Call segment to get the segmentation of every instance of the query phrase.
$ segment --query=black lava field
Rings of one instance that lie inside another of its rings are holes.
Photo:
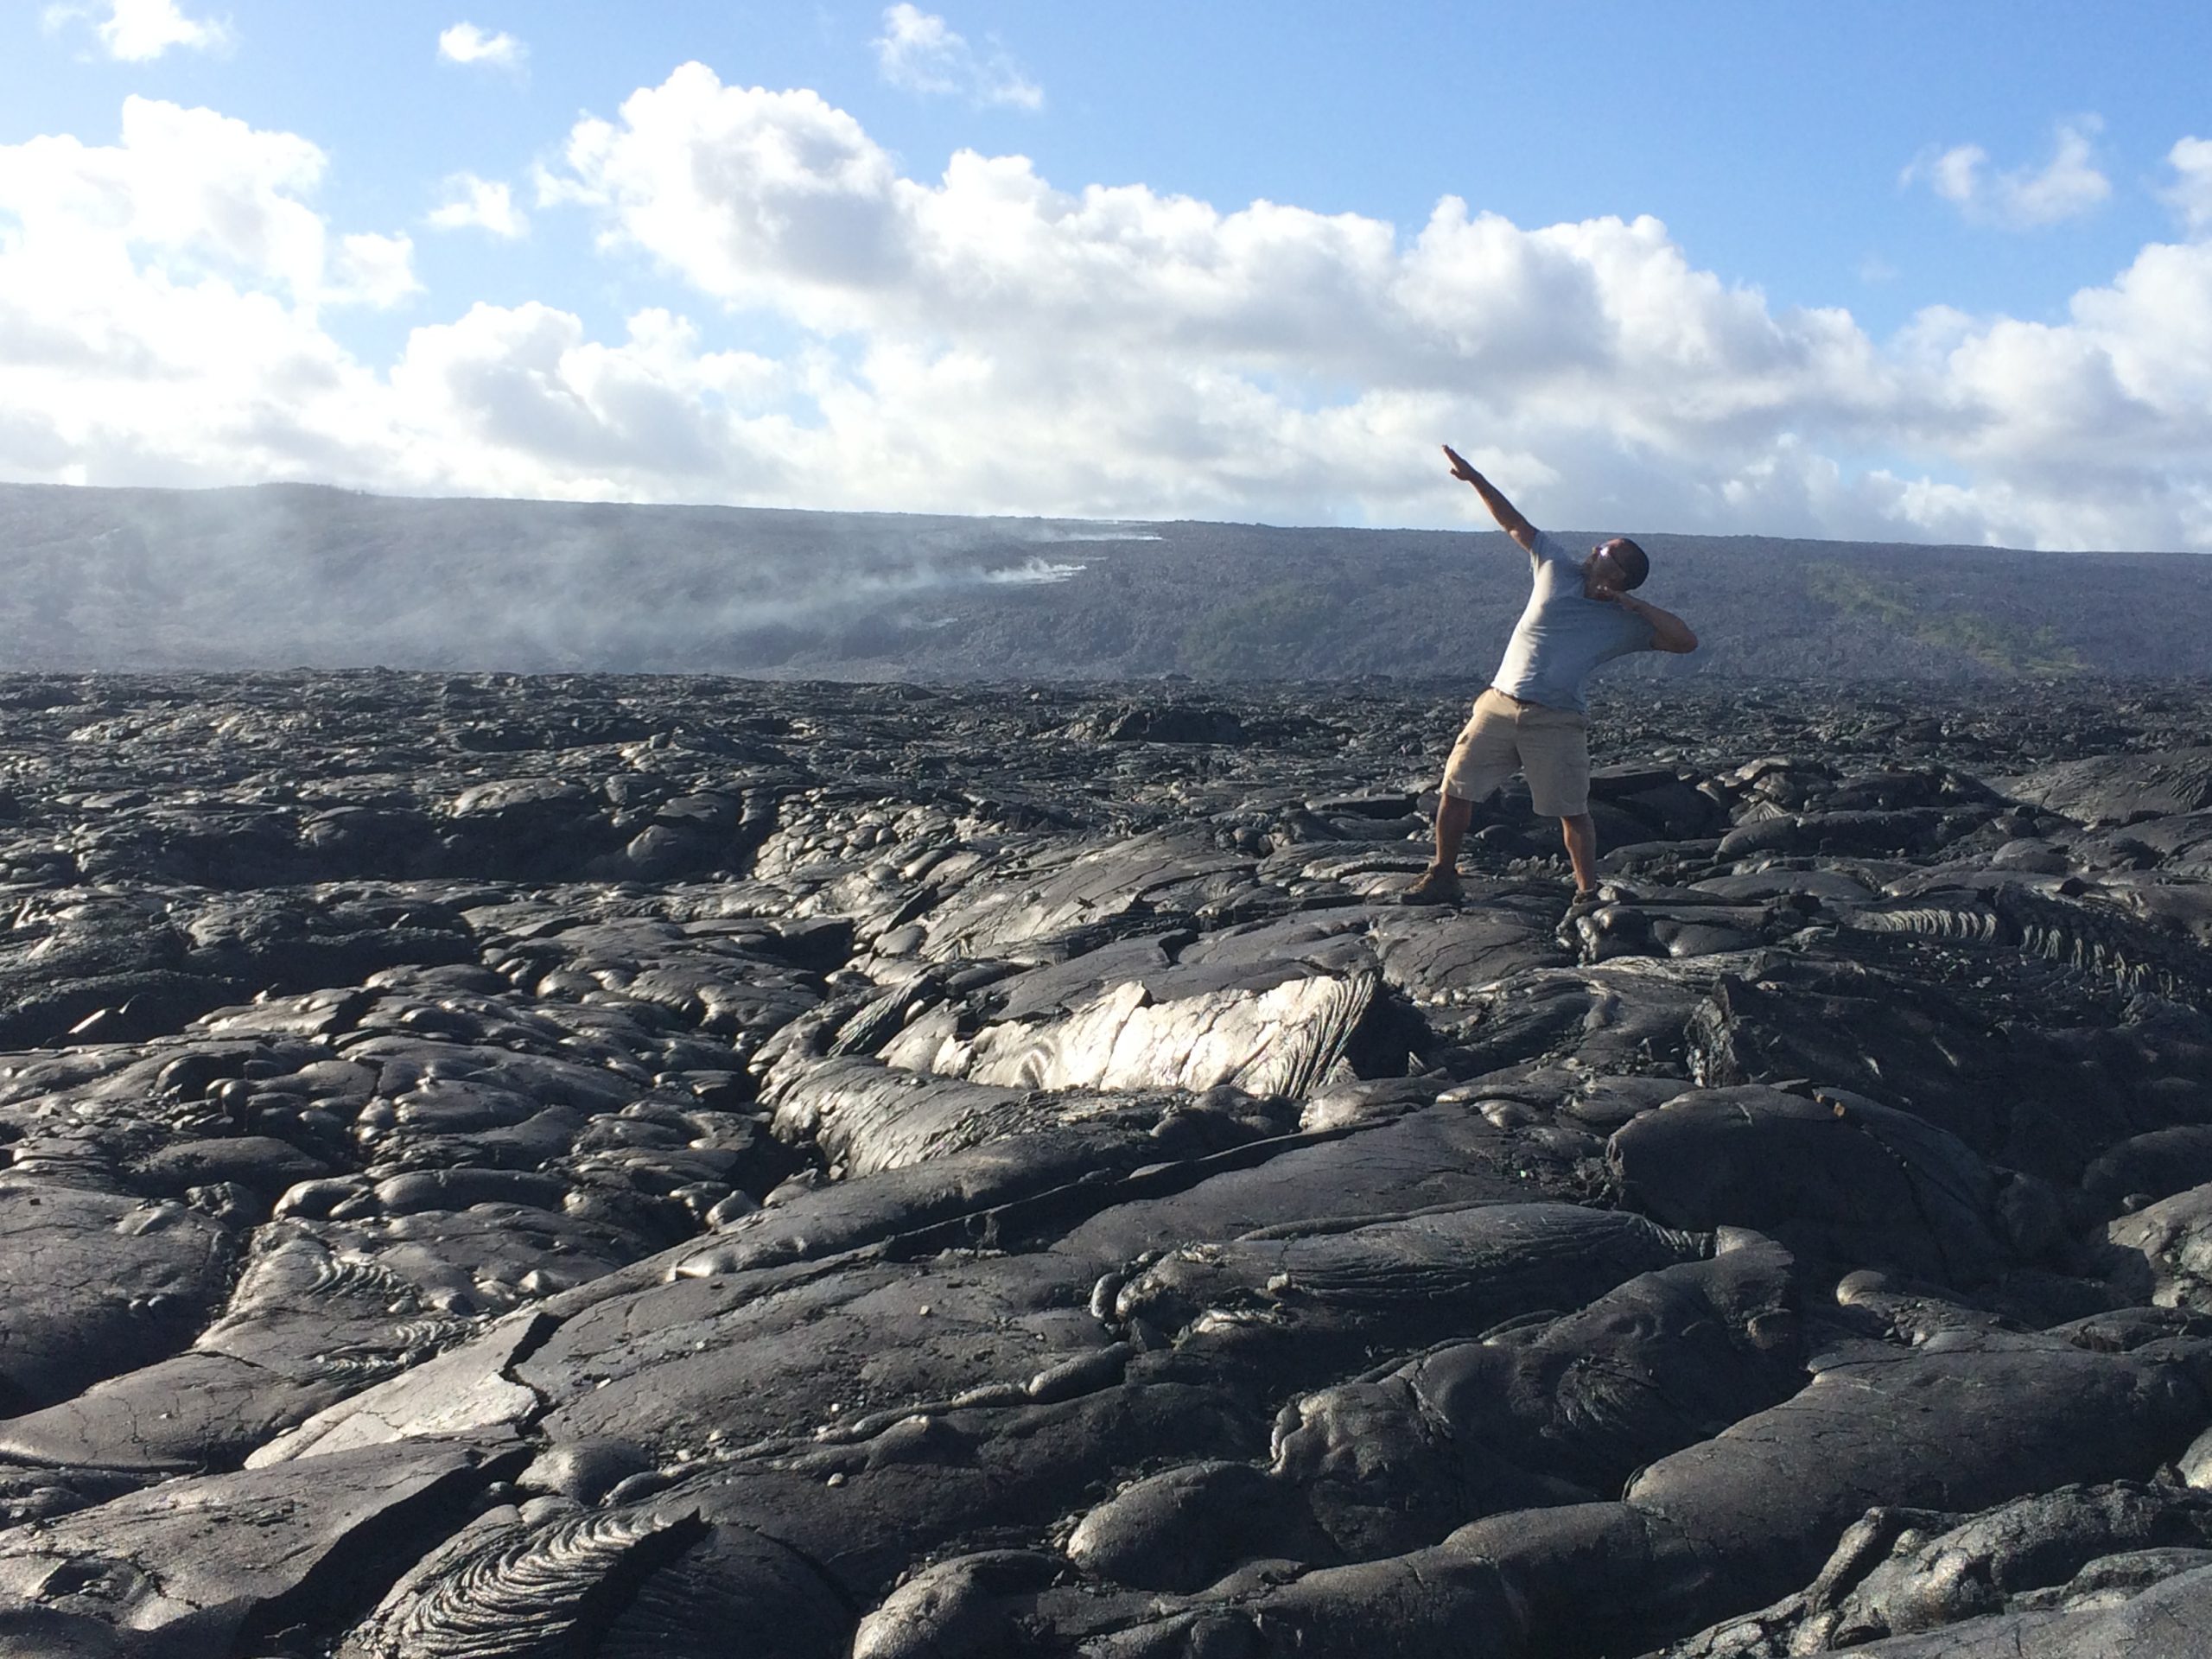
[[[1599,688],[1594,712],[1604,902],[1572,916],[1556,835],[1515,791],[1478,811],[1459,906],[1397,901],[1426,859],[1425,797],[1475,684],[835,685],[677,677],[366,672],[0,676],[0,1653],[25,1659],[932,1659],[1859,1655],[2182,1656],[2212,1646],[2212,686],[2082,679],[1865,691],[1698,680]]]

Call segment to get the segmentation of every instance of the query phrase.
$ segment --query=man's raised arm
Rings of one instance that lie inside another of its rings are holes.
[[[1447,444],[1442,447],[1450,463],[1452,474],[1472,486],[1502,529],[1525,550],[1532,550],[1536,531],[1535,528],[1493,486]]]

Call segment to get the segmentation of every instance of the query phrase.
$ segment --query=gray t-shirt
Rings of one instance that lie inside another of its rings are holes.
[[[1653,647],[1654,632],[1650,623],[1615,604],[1586,597],[1580,563],[1554,537],[1538,531],[1531,551],[1532,591],[1491,684],[1513,697],[1560,709],[1586,713],[1583,687],[1587,676],[1601,664],[1618,657]]]

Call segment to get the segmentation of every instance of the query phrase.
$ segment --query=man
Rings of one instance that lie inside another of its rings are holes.
[[[1452,902],[1461,895],[1456,860],[1476,802],[1491,794],[1516,770],[1525,774],[1536,812],[1560,819],[1577,890],[1569,912],[1589,905],[1595,894],[1596,834],[1588,810],[1589,766],[1583,683],[1595,668],[1613,658],[1647,649],[1688,654],[1698,648],[1696,636],[1680,618],[1629,595],[1647,576],[1649,561],[1640,546],[1623,537],[1602,542],[1579,562],[1555,539],[1532,526],[1491,483],[1446,444],[1452,474],[1472,486],[1498,524],[1531,556],[1532,592],[1491,686],[1478,699],[1446,762],[1434,823],[1433,861],[1402,896],[1407,904]]]

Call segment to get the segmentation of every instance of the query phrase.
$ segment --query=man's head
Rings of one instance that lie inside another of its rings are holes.
[[[1602,582],[1623,591],[1631,590],[1642,585],[1649,575],[1649,558],[1637,543],[1627,537],[1615,537],[1597,544],[1585,565],[1586,579]]]

